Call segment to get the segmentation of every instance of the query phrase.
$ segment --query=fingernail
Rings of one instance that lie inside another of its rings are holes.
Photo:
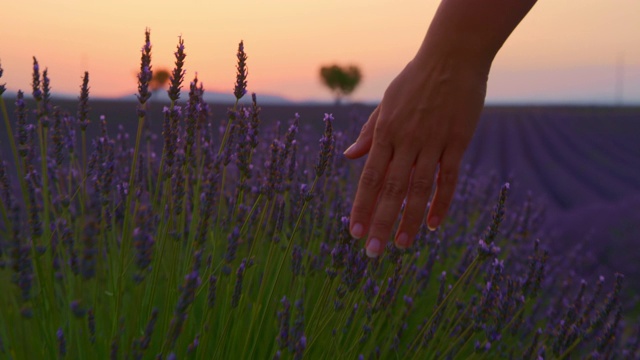
[[[343,153],[343,155],[348,155],[354,148],[357,142],[355,143],[354,143],[347,148]]]
[[[378,257],[381,252],[382,248],[381,243],[377,238],[371,238],[366,248],[366,255],[371,258],[375,258]]]
[[[434,216],[428,221],[428,225],[427,225],[430,231],[435,231],[440,224],[440,218],[436,216]]]
[[[397,248],[402,249],[406,249],[409,245],[409,238],[407,233],[404,232],[400,234],[396,240],[395,244]]]
[[[356,223],[352,226],[351,231],[351,235],[355,238],[359,238],[363,237],[364,234],[363,233],[364,229],[361,223]]]

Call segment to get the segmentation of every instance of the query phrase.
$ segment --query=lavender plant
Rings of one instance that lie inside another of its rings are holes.
[[[348,212],[358,171],[335,151],[347,143],[347,134],[334,130],[332,114],[311,121],[325,121],[324,134],[300,134],[298,113],[283,136],[276,130],[262,127],[256,94],[250,106],[232,105],[222,123],[215,122],[203,97],[204,88],[197,78],[190,82],[188,100],[180,102],[186,54],[180,38],[169,93],[172,102],[165,108],[162,149],[142,143],[151,75],[151,41],[147,29],[138,79],[138,129],[134,144],[127,143],[128,134],[111,134],[106,117],[92,123],[89,104],[89,73],[84,73],[76,118],[51,104],[49,81],[34,57],[32,94],[36,102],[36,119],[29,119],[22,91],[16,98],[17,110],[12,123],[0,92],[0,103],[13,158],[0,157],[0,284],[0,352],[3,358],[156,358],[160,359],[347,358],[493,359],[498,358],[639,358],[640,330],[623,321],[622,276],[618,275],[610,292],[601,278],[594,285],[584,281],[574,284],[565,266],[558,266],[540,242],[539,211],[531,201],[518,205],[507,202],[509,184],[503,185],[492,210],[494,182],[464,174],[449,220],[435,233],[423,228],[410,249],[400,250],[390,246],[380,259],[368,259],[359,243],[350,237]],[[237,81],[233,92],[238,101],[246,92],[246,55],[242,41],[238,50]],[[85,128],[101,125],[101,136],[91,140],[91,151],[87,153]],[[76,156],[77,129],[81,130],[82,156]],[[317,146],[297,146],[313,143],[312,137],[321,137]]]

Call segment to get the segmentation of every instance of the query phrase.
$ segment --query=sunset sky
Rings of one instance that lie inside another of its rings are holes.
[[[151,29],[154,69],[171,68],[176,44],[180,35],[185,39],[187,79],[192,79],[196,71],[208,91],[231,91],[235,77],[235,54],[238,42],[243,39],[248,56],[250,92],[280,95],[293,100],[331,100],[331,94],[319,83],[319,66],[334,63],[359,65],[365,77],[352,98],[357,101],[378,101],[388,84],[414,54],[422,39],[439,2],[435,0],[321,0],[256,0],[234,1],[199,0],[165,1],[111,0],[58,0],[8,1],[4,0],[0,25],[0,61],[5,72],[0,83],[6,83],[10,93],[22,88],[30,93],[31,57],[36,56],[42,68],[48,67],[54,93],[77,94],[84,70],[90,71],[91,95],[97,97],[116,97],[134,94],[136,90],[135,76],[146,26]],[[640,0],[540,0],[507,42],[494,62],[490,79],[487,101],[492,102],[560,102],[640,104]]]

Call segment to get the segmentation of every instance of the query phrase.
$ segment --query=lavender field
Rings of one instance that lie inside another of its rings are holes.
[[[380,258],[367,258],[361,242],[349,235],[349,212],[363,161],[348,162],[342,155],[373,108],[365,106],[262,106],[254,93],[249,103],[206,104],[203,85],[195,77],[184,93],[184,44],[180,38],[167,101],[150,98],[151,44],[147,30],[141,58],[137,102],[89,100],[89,73],[85,73],[78,101],[52,99],[49,79],[34,57],[32,94],[0,95],[4,130],[0,139],[0,357],[12,359],[50,358],[171,359],[385,359],[389,358],[440,359],[550,358],[637,359],[640,355],[640,265],[640,108],[552,107],[486,107],[465,159],[457,191],[446,221],[433,233],[422,227],[412,246],[402,251],[389,244]],[[238,101],[246,95],[246,55],[240,42],[234,95]]]
[[[566,106],[489,106],[484,110],[474,138],[467,151],[462,170],[476,176],[492,177],[497,182],[511,181],[513,188],[511,196],[515,201],[523,201],[531,194],[544,210],[545,242],[558,251],[567,253],[580,247],[582,252],[588,253],[593,260],[582,265],[583,276],[621,272],[626,275],[627,286],[640,290],[640,190],[640,107]],[[336,128],[350,134],[351,139],[355,139],[362,123],[375,107],[364,105],[263,105],[261,114],[266,126],[274,126],[281,121],[282,127],[299,112],[302,131],[319,134],[323,131],[322,117],[327,111],[334,114]],[[92,113],[106,115],[110,130],[115,133],[121,125],[128,134],[134,134],[137,122],[133,101],[95,100],[92,104]],[[162,101],[149,104],[150,131],[158,136],[162,130]],[[220,123],[225,119],[226,111],[232,104],[212,104],[212,114]],[[77,106],[77,100],[58,100],[56,104],[72,113]],[[0,134],[0,143],[5,154],[10,154],[5,134]],[[88,137],[98,136],[100,127],[95,125],[87,129]],[[9,113],[14,111],[13,101],[8,101]]]

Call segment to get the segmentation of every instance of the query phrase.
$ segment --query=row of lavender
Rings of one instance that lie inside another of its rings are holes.
[[[182,39],[178,45],[160,145],[146,129],[148,85],[152,76],[150,35],[147,31],[138,79],[138,130],[133,139],[123,131],[110,135],[104,116],[96,124],[90,121],[88,73],[84,75],[76,117],[52,105],[49,78],[34,58],[32,95],[37,105],[33,112],[26,108],[23,92],[17,94],[15,120],[11,121],[0,96],[13,162],[4,153],[0,163],[0,284],[0,355],[10,358],[193,358],[386,358],[393,356],[412,358],[638,358],[640,333],[622,318],[621,275],[611,284],[571,282],[566,261],[556,261],[539,245],[541,210],[531,200],[519,205],[507,203],[508,184],[503,185],[495,204],[495,182],[463,175],[449,220],[435,233],[423,229],[412,248],[402,252],[390,246],[380,259],[367,259],[360,243],[348,236],[348,215],[359,170],[338,154],[348,141],[346,135],[333,129],[333,117],[326,114],[319,146],[314,146],[316,134],[298,134],[299,115],[286,126],[263,127],[255,94],[251,106],[233,106],[221,124],[213,121],[198,78],[190,82],[188,100],[180,101],[185,55]],[[238,100],[246,95],[246,55],[240,42],[234,94]],[[101,136],[88,140],[85,132],[88,126],[100,126]]]

